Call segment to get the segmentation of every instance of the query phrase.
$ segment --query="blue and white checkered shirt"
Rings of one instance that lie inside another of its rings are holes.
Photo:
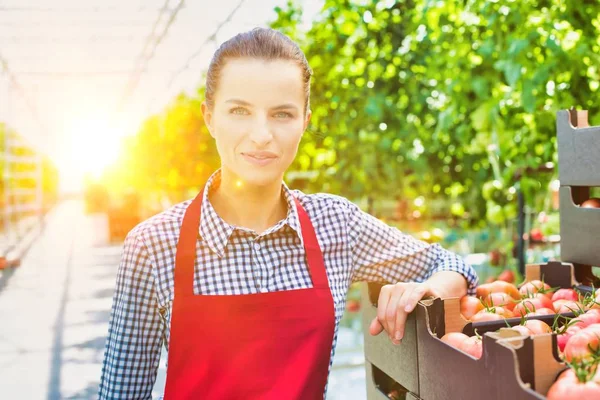
[[[330,371],[335,351],[339,322],[344,313],[347,290],[353,281],[381,282],[424,281],[437,271],[455,271],[465,276],[469,283],[469,292],[473,293],[478,280],[474,270],[458,256],[436,244],[431,245],[404,234],[363,211],[356,205],[345,198],[329,194],[305,194],[282,185],[282,190],[288,205],[287,217],[259,235],[250,230],[232,226],[221,219],[210,203],[208,193],[220,183],[220,171],[216,171],[207,182],[203,199],[197,260],[194,287],[195,294],[229,295],[299,289],[313,287],[305,262],[298,216],[292,196],[299,199],[312,221],[322,252],[335,307],[336,328],[331,351]],[[189,199],[141,223],[127,235],[118,271],[99,391],[101,399],[150,399],[158,369],[162,346],[168,347],[171,305],[173,298],[175,256],[180,228]]]

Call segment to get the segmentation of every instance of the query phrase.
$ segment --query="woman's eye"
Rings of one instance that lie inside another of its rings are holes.
[[[292,116],[292,114],[288,112],[280,112],[276,114],[276,118],[291,118]]]
[[[237,107],[229,111],[233,114],[241,115],[245,115],[247,114],[247,110],[243,108],[239,107]]]

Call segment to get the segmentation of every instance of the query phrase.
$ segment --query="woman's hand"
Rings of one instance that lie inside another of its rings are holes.
[[[443,298],[464,296],[467,292],[467,280],[460,274],[453,271],[439,271],[426,281],[422,283],[399,283],[383,286],[379,296],[377,317],[373,319],[369,328],[371,335],[375,336],[385,330],[394,344],[400,344],[401,340],[404,335],[405,322],[408,314],[413,311],[419,301],[426,296],[431,296]]]
[[[369,328],[370,334],[374,336],[385,330],[392,341],[396,345],[400,344],[404,333],[405,324],[408,314],[413,311],[419,301],[425,296],[431,295],[436,296],[438,295],[428,282],[422,283],[400,283],[382,286],[378,301],[378,308],[377,317],[373,319]]]

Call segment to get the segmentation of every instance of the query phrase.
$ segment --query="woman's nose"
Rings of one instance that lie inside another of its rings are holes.
[[[264,145],[268,143],[272,140],[273,136],[269,125],[267,120],[263,119],[259,119],[254,125],[251,129],[250,136],[251,140],[258,145]]]

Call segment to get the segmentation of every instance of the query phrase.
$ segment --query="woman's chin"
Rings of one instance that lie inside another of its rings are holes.
[[[262,187],[269,186],[274,184],[281,183],[283,173],[281,171],[271,168],[267,168],[263,169],[257,170],[248,169],[243,171],[239,171],[237,175],[237,179],[236,186],[241,187],[245,185],[255,186]]]

